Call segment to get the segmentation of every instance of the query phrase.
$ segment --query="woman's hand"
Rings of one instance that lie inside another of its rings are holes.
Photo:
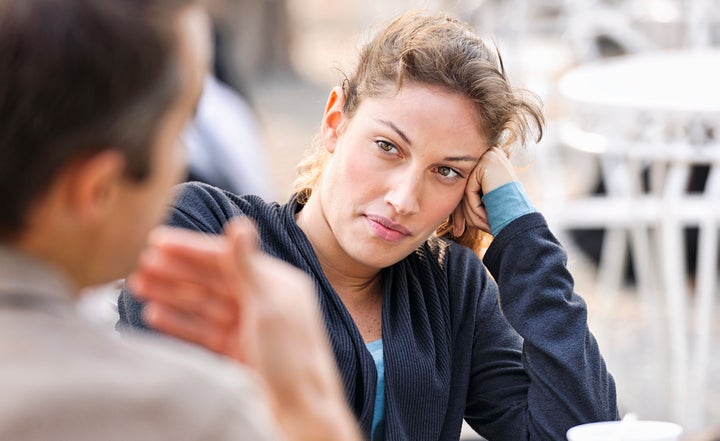
[[[482,195],[491,191],[507,183],[518,180],[513,166],[504,151],[497,147],[491,147],[482,156],[470,175],[465,190],[463,198],[453,214],[453,235],[457,237],[462,235],[467,225],[491,233],[486,210],[482,202]]]

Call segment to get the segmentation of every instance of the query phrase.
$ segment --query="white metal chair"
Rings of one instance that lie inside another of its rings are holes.
[[[720,226],[720,98],[712,86],[714,74],[720,73],[720,51],[637,56],[581,72],[575,79],[600,89],[576,93],[565,89],[565,96],[570,98],[560,130],[560,140],[567,146],[596,153],[608,191],[605,195],[568,199],[559,198],[546,208],[549,220],[559,229],[603,227],[608,231],[600,263],[599,278],[603,291],[613,292],[622,276],[622,258],[627,247],[631,247],[637,276],[637,287],[645,304],[653,306],[661,293],[664,300],[670,350],[673,418],[692,429],[703,425],[703,417],[713,299],[718,290],[718,230]],[[691,280],[685,267],[685,228],[697,228],[699,232],[696,271]],[[691,172],[700,167],[708,169],[708,176],[702,190],[692,193],[687,192]],[[678,78],[673,69],[698,75],[680,80],[657,79],[652,75]],[[616,70],[624,63],[633,70]],[[667,63],[664,70],[657,67],[660,62]]]

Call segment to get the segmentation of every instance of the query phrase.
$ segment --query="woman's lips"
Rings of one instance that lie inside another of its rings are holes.
[[[400,240],[406,236],[410,235],[410,231],[402,225],[394,222],[387,218],[381,216],[371,215],[365,215],[366,219],[373,235],[381,239],[392,242],[395,242]]]

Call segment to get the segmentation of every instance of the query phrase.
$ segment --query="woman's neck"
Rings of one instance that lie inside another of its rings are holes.
[[[295,215],[297,224],[304,233],[310,242],[326,277],[337,292],[346,295],[354,296],[366,293],[373,293],[379,286],[377,280],[381,269],[366,266],[355,260],[342,249],[335,237],[317,201],[310,197],[306,205]]]
[[[296,214],[296,222],[307,237],[311,244],[320,264],[324,274],[353,319],[363,339],[367,343],[382,338],[382,280],[380,269],[362,265],[342,250],[334,236],[320,207],[314,205],[311,198],[302,210]]]

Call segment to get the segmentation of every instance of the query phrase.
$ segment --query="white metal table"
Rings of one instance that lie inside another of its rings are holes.
[[[575,218],[572,209],[560,210],[568,216],[564,227],[608,227],[603,253],[617,252],[626,243],[632,248],[639,290],[645,291],[645,299],[660,291],[665,299],[671,366],[673,418],[691,430],[703,424],[704,402],[710,344],[710,328],[714,297],[718,289],[718,231],[720,227],[720,49],[706,49],[642,53],[608,59],[580,66],[565,74],[558,84],[565,109],[560,137],[566,145],[598,154],[608,194],[581,202]],[[691,284],[687,278],[683,229],[696,226],[699,232],[696,273]],[[693,167],[703,167],[709,171],[703,189],[690,194],[686,191]],[[604,254],[605,265],[614,267],[608,272],[618,274],[617,255]]]

